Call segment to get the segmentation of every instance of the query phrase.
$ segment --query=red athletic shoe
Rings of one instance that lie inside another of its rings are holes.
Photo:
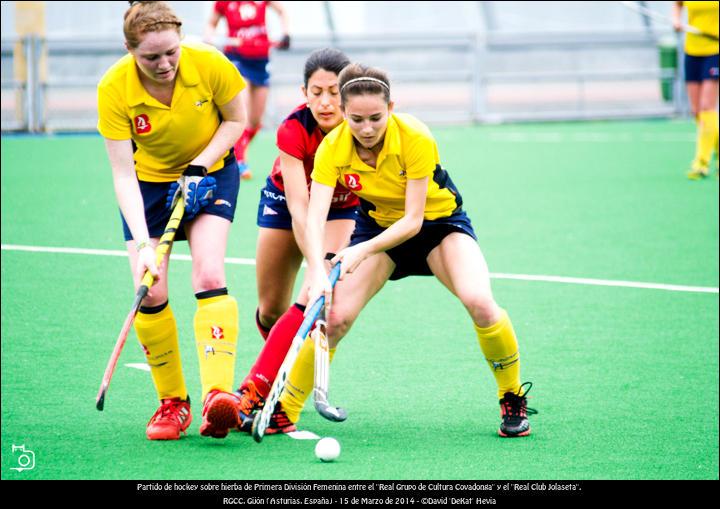
[[[248,165],[247,163],[238,161],[238,166],[240,177],[243,180],[251,180],[253,177],[252,171],[250,170]]]
[[[186,430],[192,422],[189,399],[186,401],[179,398],[163,399],[161,405],[152,417],[147,426],[146,433],[148,440],[179,440],[181,432],[186,434]]]
[[[226,437],[230,429],[236,428],[240,424],[239,419],[239,399],[233,394],[217,390],[213,390],[207,395],[203,410],[203,418],[200,430],[200,435],[216,438],[222,438]]]
[[[282,408],[282,404],[278,402],[271,417],[269,425],[265,432],[266,435],[277,434],[283,434],[297,431],[297,429],[294,422],[290,420],[286,413]]]

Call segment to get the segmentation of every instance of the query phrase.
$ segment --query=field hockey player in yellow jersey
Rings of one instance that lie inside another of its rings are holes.
[[[518,343],[508,314],[496,304],[491,291],[488,269],[469,218],[463,210],[461,195],[441,165],[437,144],[425,124],[410,115],[393,113],[389,80],[383,71],[353,63],[340,73],[339,84],[345,121],[326,136],[316,153],[306,231],[309,291],[309,303],[324,295],[328,304],[328,332],[331,349],[345,336],[365,305],[389,281],[415,275],[434,275],[464,304],[473,322],[472,335],[477,337],[484,358],[496,380],[502,420],[498,434],[504,437],[528,436],[530,431],[526,395],[532,383],[521,384]],[[331,263],[342,262],[342,275],[333,292],[327,276],[322,247],[326,220],[335,185],[339,182],[360,197],[361,207],[350,245],[335,256]],[[281,397],[279,410],[296,422],[303,401],[295,401],[290,390]],[[292,371],[286,389],[293,383]]]
[[[190,400],[182,369],[176,321],[168,301],[168,256],[158,268],[153,250],[167,224],[173,199],[178,193],[185,202],[185,216],[175,239],[189,241],[192,258],[192,284],[197,301],[194,325],[204,405],[200,434],[222,439],[237,423],[237,397],[232,393],[238,326],[238,305],[225,286],[224,258],[239,187],[238,168],[231,148],[244,129],[245,115],[240,93],[246,84],[235,67],[224,55],[210,45],[181,43],[181,22],[165,2],[132,2],[123,21],[128,54],[108,69],[98,86],[99,131],[105,139],[136,289],[145,270],[158,277],[135,318],[135,331],[145,351],[160,405],[147,426],[146,435],[151,440],[178,440],[191,423]]]
[[[709,166],[714,152],[718,158],[718,136],[719,128],[718,107],[720,48],[718,40],[719,8],[719,1],[686,1],[684,2],[675,2],[673,12],[674,27],[678,32],[684,28],[681,18],[683,6],[687,8],[688,24],[692,29],[685,33],[685,77],[688,97],[692,111],[697,123],[697,132],[696,153],[687,176],[694,181],[709,176]]]

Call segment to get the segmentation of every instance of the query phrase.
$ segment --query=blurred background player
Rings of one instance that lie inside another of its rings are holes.
[[[253,178],[247,163],[246,149],[261,127],[268,97],[270,77],[268,68],[271,43],[268,37],[266,22],[266,10],[268,6],[279,15],[283,36],[275,46],[281,49],[288,49],[290,44],[288,16],[280,1],[217,1],[205,30],[205,41],[211,43],[220,18],[225,18],[231,43],[224,48],[225,55],[234,63],[248,84],[246,98],[246,105],[248,113],[248,122],[242,134],[234,146],[241,178],[246,179]]]
[[[702,33],[686,32],[684,49],[685,53],[685,77],[688,97],[692,112],[697,122],[697,132],[696,153],[687,176],[694,181],[708,176],[713,152],[718,153],[718,115],[719,45],[718,41],[719,5],[718,1],[680,1],[673,4],[673,23],[676,31],[681,31],[683,26],[682,17],[683,6],[687,7],[688,25]]]
[[[266,342],[256,361],[238,391],[242,396],[242,418],[245,422],[267,396],[282,362],[302,321],[307,299],[305,282],[296,302],[290,305],[295,280],[305,252],[304,241],[306,231],[310,178],[317,148],[325,136],[343,121],[338,84],[338,76],[341,70],[350,63],[345,54],[338,50],[328,48],[314,51],[305,62],[302,92],[307,102],[299,106],[283,121],[277,132],[277,145],[280,153],[265,186],[261,191],[257,219],[259,229],[256,258],[256,267],[259,307],[256,314],[257,325]],[[358,198],[339,183],[335,188],[327,215],[327,226],[322,247],[327,252],[336,252],[347,246],[354,227]],[[303,348],[311,348],[309,369],[310,377],[313,373],[314,343],[308,339]]]
[[[203,44],[181,43],[181,22],[165,2],[132,2],[124,17],[124,31],[128,53],[107,71],[98,86],[98,129],[104,138],[112,170],[115,190],[123,220],[124,233],[136,288],[146,269],[158,278],[134,320],[136,333],[144,349],[161,405],[148,424],[146,434],[150,440],[177,440],[191,422],[190,403],[182,369],[176,321],[168,302],[168,273],[169,253],[160,267],[155,267],[155,247],[171,215],[167,203],[179,191],[185,201],[184,231],[177,231],[176,240],[188,239],[192,257],[192,284],[198,304],[194,324],[204,404],[200,433],[205,436],[222,437],[237,424],[237,398],[232,392],[238,325],[237,302],[227,292],[224,268],[224,257],[239,187],[239,177],[235,160],[230,150],[245,126],[245,113],[241,96],[245,81],[229,60],[213,47]]]
[[[498,434],[504,437],[528,436],[530,432],[526,395],[532,383],[520,383],[520,360],[517,340],[507,312],[497,305],[492,295],[488,269],[469,218],[462,208],[462,198],[446,171],[442,168],[436,143],[427,127],[409,114],[393,114],[389,80],[383,71],[353,63],[341,73],[339,80],[343,113],[346,120],[324,139],[316,154],[307,219],[305,247],[307,251],[309,292],[308,301],[313,302],[324,293],[328,307],[328,334],[331,349],[345,336],[362,309],[387,281],[414,275],[435,275],[465,306],[471,317],[482,352],[497,381],[502,420]],[[350,245],[335,256],[331,263],[342,262],[341,278],[333,291],[327,276],[322,245],[327,214],[338,181],[357,195],[361,203]],[[292,389],[300,372],[292,369],[274,417],[278,422],[283,414],[291,422],[297,421],[304,400]]]

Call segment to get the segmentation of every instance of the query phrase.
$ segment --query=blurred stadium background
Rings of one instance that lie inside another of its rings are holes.
[[[287,3],[293,38],[291,51],[275,53],[271,60],[272,87],[264,125],[271,130],[300,99],[298,88],[303,61],[311,49],[333,45],[347,52],[353,60],[369,62],[390,72],[402,110],[415,114],[432,124],[643,117],[668,117],[687,113],[687,103],[675,67],[678,40],[669,26],[625,7],[621,2],[562,2],[484,1],[412,2],[305,1]],[[120,20],[128,2],[2,2],[2,130],[44,131],[93,130],[96,122],[95,86],[104,71],[124,52]],[[186,36],[199,38],[213,5],[210,1],[186,2],[171,2],[184,22]],[[636,2],[669,16],[672,1]],[[278,32],[279,22],[271,12],[269,22],[270,35]]]

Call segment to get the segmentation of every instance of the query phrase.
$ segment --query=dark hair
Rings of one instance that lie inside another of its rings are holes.
[[[319,69],[323,69],[334,74],[339,75],[343,68],[350,64],[350,60],[342,51],[331,48],[324,48],[313,51],[306,60],[304,68],[304,86],[307,88],[310,77]]]
[[[146,33],[162,31],[170,29],[175,29],[180,36],[182,22],[167,3],[162,1],[130,1],[130,8],[125,12],[123,30],[128,46],[133,49],[139,46],[141,36]]]
[[[382,70],[357,63],[353,63],[344,68],[339,77],[339,85],[341,97],[341,103],[344,104],[350,95],[370,95],[379,94],[383,95],[386,103],[390,104],[390,83],[387,74]]]

